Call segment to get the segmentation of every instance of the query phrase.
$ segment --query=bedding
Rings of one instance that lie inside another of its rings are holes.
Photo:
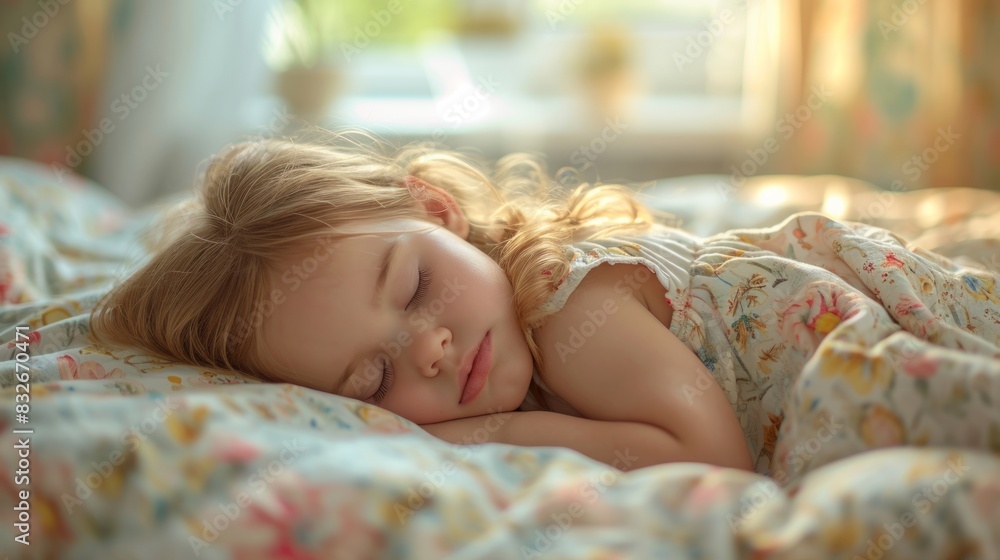
[[[263,384],[234,372],[209,372],[156,359],[136,351],[102,349],[88,340],[87,314],[115,278],[141,263],[144,253],[136,235],[159,210],[131,211],[96,185],[11,160],[0,161],[0,451],[0,516],[7,531],[0,553],[13,558],[658,558],[990,558],[1000,554],[1000,434],[985,430],[977,434],[979,449],[947,445],[874,449],[845,456],[809,414],[808,401],[785,420],[799,420],[788,439],[777,444],[788,479],[680,462],[624,473],[567,449],[445,444],[400,417],[364,403],[287,384]],[[718,189],[722,177],[664,181],[645,192],[657,208],[673,212],[690,229],[773,226],[794,210],[839,210],[843,218],[896,227],[897,233],[926,241],[921,250],[939,250],[996,278],[1000,195],[971,189],[892,193],[840,177],[764,177],[749,179],[737,190]],[[958,383],[934,390],[957,407],[974,404],[996,411],[995,394]],[[996,356],[968,353],[990,388],[1000,383]],[[867,429],[880,441],[890,443],[894,423],[881,417]],[[876,344],[861,354],[874,361],[885,351]],[[774,205],[776,189],[785,189],[785,201]]]

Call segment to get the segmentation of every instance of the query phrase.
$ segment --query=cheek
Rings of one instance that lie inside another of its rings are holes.
[[[487,256],[483,255],[484,260],[469,267],[464,273],[470,278],[475,278],[473,289],[483,295],[495,298],[503,298],[496,302],[499,308],[514,291],[509,279],[501,268]]]
[[[388,396],[382,403],[382,407],[394,413],[418,424],[435,422],[450,419],[444,416],[450,408],[447,397],[426,384],[396,383]],[[453,404],[457,405],[458,399],[457,394]]]

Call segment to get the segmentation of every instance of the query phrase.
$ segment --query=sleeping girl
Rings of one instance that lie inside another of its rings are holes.
[[[773,228],[733,231],[702,239],[668,226],[620,185],[580,185],[571,190],[547,175],[540,161],[515,153],[488,169],[459,154],[415,144],[390,155],[343,135],[348,142],[304,143],[270,139],[231,145],[211,160],[192,198],[167,216],[150,260],[108,292],[91,317],[92,335],[102,344],[137,347],[158,356],[199,367],[238,370],[266,381],[291,383],[371,403],[414,422],[444,441],[492,441],[518,445],[567,447],[623,470],[670,462],[701,462],[784,477],[863,450],[894,445],[953,445],[999,449],[1000,440],[1000,309],[996,273],[959,267],[941,256],[911,248],[888,231],[810,213],[796,214]],[[817,438],[823,443],[807,453],[802,443]]]

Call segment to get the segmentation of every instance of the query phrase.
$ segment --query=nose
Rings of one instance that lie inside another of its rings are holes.
[[[414,358],[419,372],[424,376],[430,378],[437,376],[445,364],[443,360],[446,353],[445,347],[451,343],[452,337],[451,331],[444,327],[436,327],[422,335],[414,346],[415,353]]]

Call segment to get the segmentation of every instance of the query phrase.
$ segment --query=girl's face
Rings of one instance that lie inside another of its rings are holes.
[[[515,314],[512,285],[500,267],[488,256],[451,231],[468,224],[448,218],[444,227],[416,219],[361,222],[351,229],[351,236],[331,244],[319,243],[272,275],[274,312],[263,322],[269,352],[289,369],[294,377],[285,381],[374,403],[420,425],[516,409],[522,402],[531,380],[533,360]],[[462,399],[474,356],[488,334],[493,349],[485,384],[473,398]],[[381,264],[388,263],[382,278]]]

